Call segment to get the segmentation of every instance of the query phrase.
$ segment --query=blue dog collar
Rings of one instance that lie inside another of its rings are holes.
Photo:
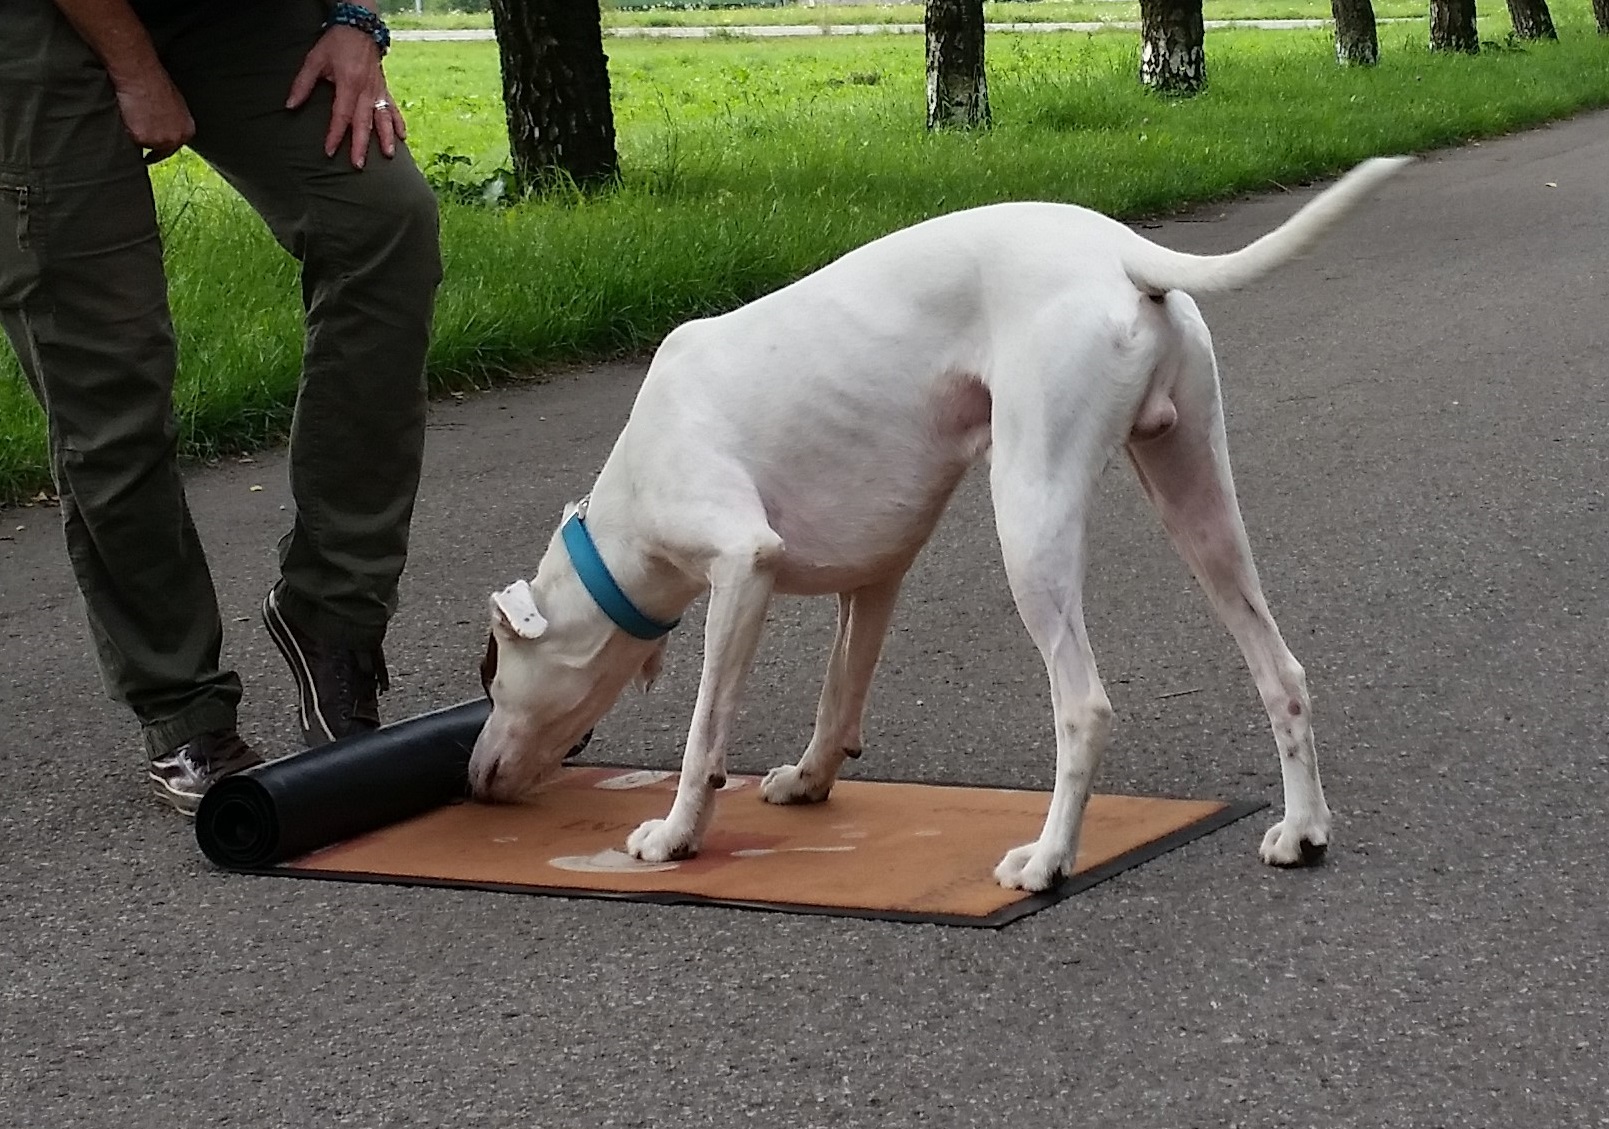
[[[623,631],[641,640],[650,641],[663,637],[678,625],[679,620],[663,623],[650,618],[640,611],[618,586],[601,557],[583,521],[581,509],[563,523],[561,532],[570,560],[584,586],[602,611]]]

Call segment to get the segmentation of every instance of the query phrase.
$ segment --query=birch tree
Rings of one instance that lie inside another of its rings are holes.
[[[927,104],[927,124],[929,129],[987,127],[991,121],[985,68],[983,0],[925,0]]]
[[[1191,95],[1205,88],[1207,78],[1204,51],[1204,27],[1202,0],[1140,0],[1141,30],[1142,43],[1140,77],[1146,86],[1163,93]]]
[[[600,0],[489,0],[500,54],[504,98],[513,169],[521,191],[540,190],[569,182],[586,189],[614,182],[619,174],[606,54],[603,50]]]

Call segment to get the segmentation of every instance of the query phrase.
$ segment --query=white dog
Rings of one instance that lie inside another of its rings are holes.
[[[774,768],[762,784],[767,802],[825,801],[845,758],[859,755],[863,708],[900,584],[965,471],[987,454],[999,542],[1019,613],[1044,658],[1051,684],[1057,757],[1053,796],[1038,840],[1008,852],[994,872],[1004,886],[1042,891],[1073,871],[1082,816],[1113,717],[1086,634],[1081,605],[1085,524],[1093,483],[1122,444],[1172,539],[1243,652],[1270,719],[1283,771],[1285,815],[1262,839],[1262,861],[1281,866],[1315,862],[1327,846],[1331,819],[1320,785],[1303,670],[1282,640],[1259,585],[1231,478],[1215,357],[1205,322],[1187,293],[1247,285],[1303,250],[1408,159],[1362,163],[1276,230],[1236,253],[1204,257],[1168,251],[1099,213],[1060,203],[1005,203],[938,217],[874,241],[801,280],[731,313],[678,327],[659,348],[627,422],[585,502],[568,508],[533,578],[494,594],[486,681],[493,708],[470,761],[471,789],[479,799],[518,800],[548,781],[635,676],[650,683],[660,668],[664,634],[699,593],[710,591],[702,675],[677,792],[667,818],[644,823],[627,840],[630,854],[657,862],[696,854],[724,778],[731,725],[773,593],[838,595],[840,614],[812,738],[797,764]]]

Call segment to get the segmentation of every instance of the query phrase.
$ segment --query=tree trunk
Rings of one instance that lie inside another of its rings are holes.
[[[1515,37],[1521,40],[1557,40],[1558,36],[1545,0],[1507,0]]]
[[[1592,5],[1599,34],[1609,35],[1609,0],[1593,0]]]
[[[991,121],[985,69],[983,0],[925,0],[927,101],[927,124],[929,129],[987,127]]]
[[[1376,22],[1371,0],[1331,0],[1335,31],[1335,42],[1338,61],[1342,66],[1374,66],[1380,61]]]
[[[1479,50],[1479,41],[1476,26],[1475,0],[1430,0],[1430,46],[1432,50],[1445,51],[1454,51],[1476,54]]]
[[[522,191],[541,190],[571,182],[586,189],[614,182],[619,174],[606,54],[603,49],[599,0],[490,0],[499,51],[513,170]]]
[[[1143,84],[1163,93],[1189,95],[1199,92],[1206,86],[1202,0],[1140,0],[1142,47],[1140,78]]]

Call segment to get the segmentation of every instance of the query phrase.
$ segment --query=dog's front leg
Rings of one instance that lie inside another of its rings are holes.
[[[827,799],[845,759],[860,756],[862,720],[874,673],[903,578],[902,573],[841,596],[839,624],[819,703],[814,733],[798,764],[777,766],[762,780],[761,795],[768,802],[778,804],[813,803]]]
[[[713,811],[715,794],[725,783],[725,750],[743,682],[756,652],[772,590],[774,563],[782,545],[774,533],[760,543],[717,557],[711,568],[711,591],[705,633],[705,652],[701,681],[689,733],[676,797],[666,819],[645,821],[627,840],[627,851],[634,856],[654,863],[695,856]]]

